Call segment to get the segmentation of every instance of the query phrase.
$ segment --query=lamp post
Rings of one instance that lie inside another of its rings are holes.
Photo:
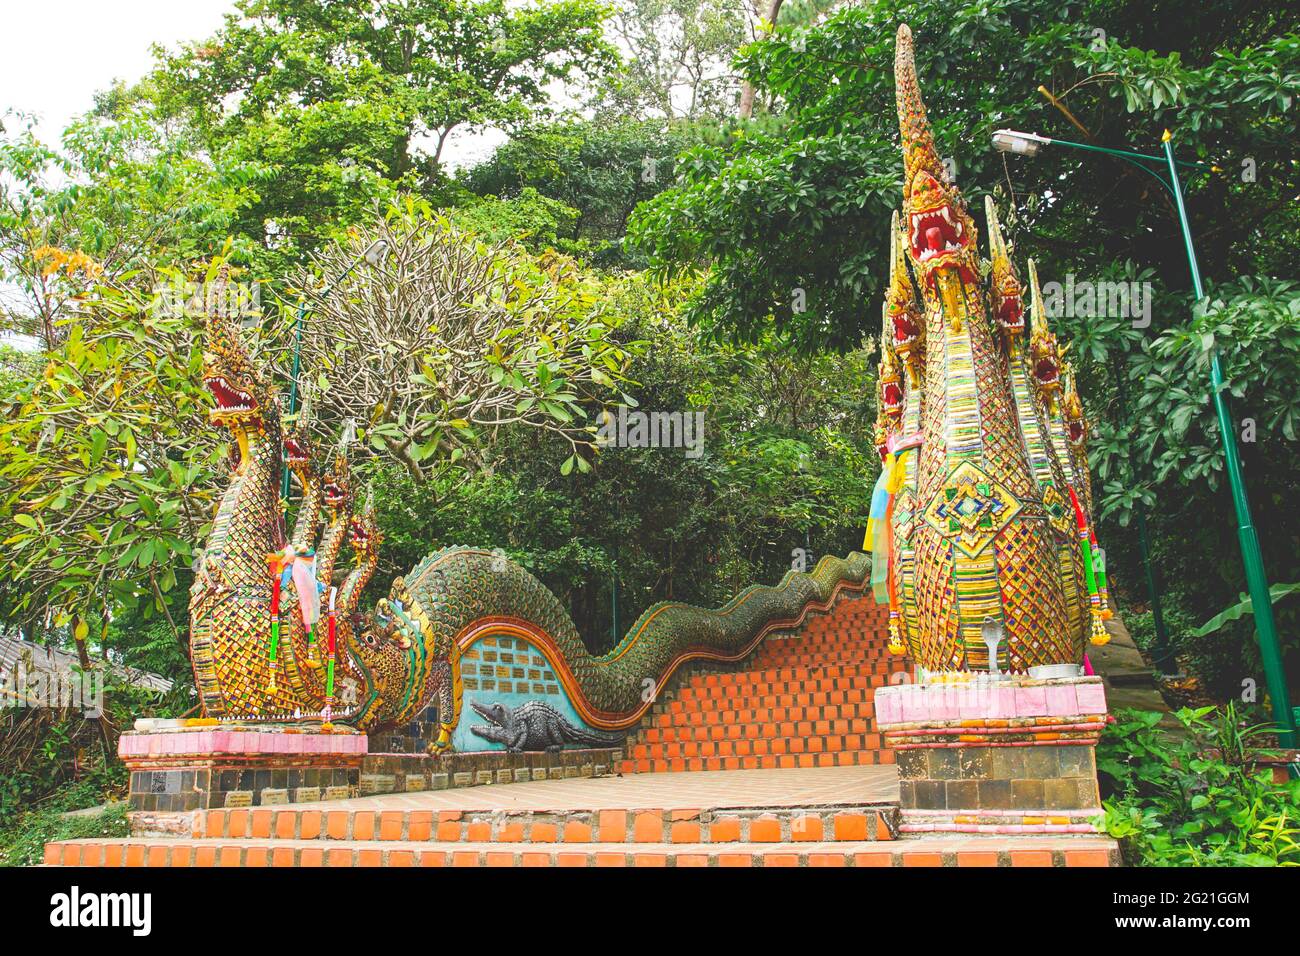
[[[1297,745],[1296,717],[1290,706],[1282,659],[1262,555],[1250,510],[1232,422],[1223,393],[1224,381],[1217,343],[1210,350],[1209,358],[1212,396],[1225,457],[1225,464],[1237,520],[1237,532],[1257,629],[1262,660],[1280,745],[1289,748]],[[1162,136],[1163,156],[1061,140],[1030,133],[1003,129],[993,133],[993,144],[998,150],[1033,157],[1045,146],[1056,145],[1115,156],[1143,170],[1160,182],[1172,196],[1178,216],[1195,294],[1199,302],[1204,294],[1178,172],[1178,166],[1200,169],[1215,169],[1207,164],[1176,160],[1172,145],[1172,135],[1167,129]],[[1167,177],[1152,167],[1150,163],[1166,166]],[[1148,565],[1148,582],[1155,600],[1154,582]],[[1139,528],[1145,533],[1145,518],[1141,516]]]
[[[297,410],[298,383],[300,371],[300,357],[302,342],[302,336],[306,312],[306,301],[299,304],[295,327],[295,344],[289,400],[288,416],[292,417]],[[388,242],[383,239],[376,239],[331,283],[322,290],[321,297],[327,297],[338,284],[355,270],[363,262],[373,266],[379,263],[387,252]],[[290,473],[287,463],[282,467],[282,480],[281,495],[282,499],[288,500],[290,484]]]

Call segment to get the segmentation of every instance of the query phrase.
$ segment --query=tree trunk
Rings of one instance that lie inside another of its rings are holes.
[[[753,111],[757,91],[749,81],[743,83],[739,104],[738,115],[740,119],[750,119]],[[768,10],[765,18],[774,30],[783,0],[769,0]]]

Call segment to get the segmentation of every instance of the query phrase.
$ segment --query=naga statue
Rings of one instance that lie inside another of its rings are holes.
[[[868,538],[874,538],[876,599],[889,601],[891,650],[908,653],[923,675],[998,668],[1017,672],[1045,665],[1081,663],[1088,638],[1104,644],[1104,607],[1093,560],[1092,502],[1084,445],[1086,427],[1072,377],[1065,372],[1058,343],[1048,328],[1034,264],[1028,263],[1029,307],[991,199],[986,202],[989,266],[982,268],[975,221],[937,151],[918,84],[911,31],[904,24],[898,29],[895,67],[897,108],[904,164],[903,205],[891,224],[890,278],[884,308],[875,441],[885,463]]]
[[[375,573],[382,538],[372,506],[355,507],[344,446],[324,470],[317,468],[302,414],[287,435],[282,425],[277,389],[245,350],[238,331],[222,314],[208,313],[203,378],[214,400],[210,422],[231,432],[232,474],[199,559],[190,602],[190,651],[205,717],[263,721],[335,721],[373,733],[415,724],[436,726],[425,746],[435,755],[480,738],[513,748],[613,741],[639,721],[676,669],[690,660],[742,660],[769,634],[797,626],[809,612],[824,610],[843,592],[864,588],[870,561],[865,554],[823,558],[810,573],[789,571],[777,587],[751,586],[716,611],[665,602],[649,607],[614,650],[598,657],[589,653],[560,601],[538,580],[498,551],[469,547],[443,547],[392,582],[390,593],[367,612],[360,608],[362,592]],[[284,466],[295,476],[301,498],[293,530],[287,534],[279,486]],[[492,724],[457,734],[464,699]],[[345,544],[353,554],[352,567],[335,571]]]

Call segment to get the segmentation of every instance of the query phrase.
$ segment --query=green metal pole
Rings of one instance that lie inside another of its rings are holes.
[[[1261,656],[1280,745],[1289,749],[1296,745],[1296,720],[1291,708],[1269,591],[1257,534],[1253,524],[1239,458],[1234,429],[1223,393],[1224,378],[1216,343],[1209,352],[1212,394],[1225,455],[1225,464],[1238,524],[1238,534],[1259,641]],[[1172,136],[1167,130],[1162,139],[1196,296],[1199,301],[1204,295],[1172,146]]]
[[[292,372],[288,414],[292,416],[296,411],[298,384],[300,369],[300,354],[302,342],[302,334],[305,316],[306,306],[305,302],[299,306],[296,324],[294,357]],[[287,463],[282,467],[282,477],[281,498],[287,501],[289,495],[290,481],[289,469]]]

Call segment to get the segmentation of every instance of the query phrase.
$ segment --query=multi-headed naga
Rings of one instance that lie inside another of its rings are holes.
[[[433,753],[497,737],[458,726],[465,699],[483,713],[541,713],[545,708],[524,706],[538,700],[569,722],[568,741],[607,740],[598,733],[627,729],[638,722],[677,667],[693,659],[738,660],[748,655],[767,634],[796,625],[811,611],[827,608],[843,589],[862,589],[868,565],[866,555],[823,559],[811,573],[789,572],[777,587],[751,586],[716,611],[663,602],[647,610],[613,651],[598,657],[588,653],[570,617],[550,590],[499,551],[464,546],[439,549],[396,580],[371,612],[360,611],[361,592],[376,570],[381,539],[371,508],[355,509],[343,448],[324,472],[316,468],[301,415],[287,437],[282,429],[277,390],[247,354],[236,329],[220,314],[208,315],[204,379],[215,401],[210,420],[231,432],[235,462],[201,558],[191,597],[191,657],[205,715],[260,720],[332,720],[373,731],[410,725],[434,728],[425,742]],[[292,534],[286,533],[279,483],[286,464],[298,479],[299,509]],[[345,542],[354,555],[352,568],[334,571]]]
[[[1080,534],[1091,540],[1090,508],[1081,409],[1072,383],[1062,404],[1060,351],[1048,328],[1032,262],[1028,339],[1023,284],[1013,264],[991,200],[986,206],[990,268],[984,281],[974,220],[937,150],[918,85],[911,32],[905,24],[898,30],[895,67],[897,107],[904,161],[903,208],[891,226],[891,278],[884,306],[877,443],[898,488],[890,504],[889,547],[876,546],[877,559],[887,561],[892,643],[927,673],[988,668],[990,624],[1000,638],[993,644],[1002,670],[1081,661],[1087,636],[1103,640],[1087,547],[1080,548]]]

